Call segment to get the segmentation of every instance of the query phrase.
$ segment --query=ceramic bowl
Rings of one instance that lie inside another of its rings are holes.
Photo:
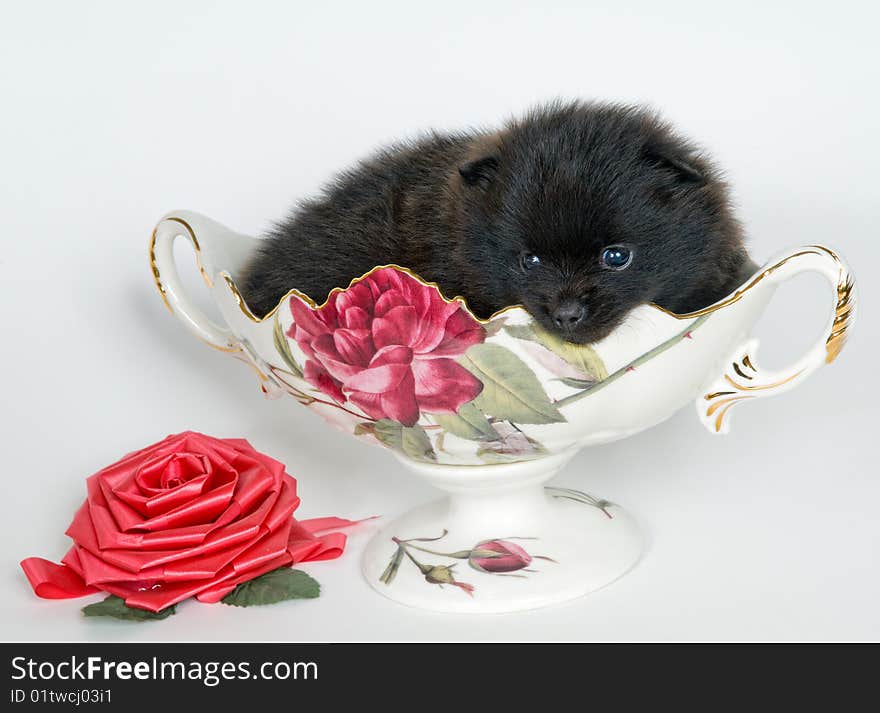
[[[566,343],[543,331],[523,308],[512,306],[483,321],[474,316],[462,299],[445,297],[436,286],[401,266],[381,265],[336,291],[321,306],[293,288],[267,316],[254,316],[235,283],[260,240],[234,232],[195,212],[174,211],[156,226],[150,245],[151,270],[163,302],[198,339],[251,365],[267,396],[290,395],[344,432],[388,449],[411,470],[447,492],[447,497],[406,513],[384,527],[365,550],[364,573],[376,590],[402,603],[441,611],[496,612],[531,608],[566,600],[604,586],[631,568],[641,554],[642,538],[636,525],[621,507],[585,492],[543,486],[583,447],[627,437],[662,422],[688,403],[694,403],[699,419],[713,433],[726,433],[735,405],[788,391],[839,354],[854,318],[854,280],[842,259],[831,248],[815,245],[794,248],[774,257],[725,298],[697,312],[678,316],[655,305],[640,306],[608,338],[587,347]],[[821,274],[830,286],[829,315],[823,334],[800,359],[787,368],[773,373],[760,368],[751,331],[780,284],[807,270]],[[177,237],[187,238],[196,252],[199,269],[225,324],[214,324],[188,297],[176,270],[172,245]]]

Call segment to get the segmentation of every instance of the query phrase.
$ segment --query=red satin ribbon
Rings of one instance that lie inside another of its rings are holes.
[[[279,567],[311,561],[335,559],[343,553],[347,538],[343,533],[329,531],[361,523],[333,516],[299,521],[294,518],[286,544],[279,555],[268,537],[254,545],[249,541],[244,549],[255,548],[242,566],[237,563],[212,572],[204,557],[199,558],[205,576],[210,575],[214,582],[208,589],[194,577],[198,572],[179,572],[169,578],[164,577],[164,569],[155,567],[143,571],[144,580],[139,586],[114,584],[113,579],[117,574],[113,565],[98,559],[84,549],[73,547],[60,565],[38,557],[25,558],[20,564],[36,595],[48,599],[76,598],[103,591],[123,597],[129,606],[158,611],[194,595],[201,602],[216,603],[239,584]],[[129,572],[121,570],[124,575],[130,576]],[[260,559],[261,550],[266,556]]]
[[[80,575],[71,568],[63,564],[59,565],[42,558],[31,557],[22,560],[20,564],[35,593],[39,597],[49,599],[61,599],[81,597],[99,591],[97,588],[87,585]]]

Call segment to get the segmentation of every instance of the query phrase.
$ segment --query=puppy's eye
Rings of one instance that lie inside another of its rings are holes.
[[[530,253],[523,253],[520,257],[520,266],[523,272],[527,273],[539,265],[540,265],[541,261],[537,255]]]
[[[619,245],[615,246],[610,246],[604,249],[601,256],[601,262],[603,267],[614,270],[623,270],[631,264],[633,255],[631,250],[624,246]]]

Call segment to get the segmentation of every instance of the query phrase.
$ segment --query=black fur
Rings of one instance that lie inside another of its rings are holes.
[[[393,263],[408,267],[427,280],[439,283],[447,296],[462,295],[476,314],[484,318],[507,305],[522,304],[544,327],[578,343],[596,342],[609,334],[635,306],[651,301],[680,314],[709,305],[736,287],[751,267],[725,186],[714,166],[652,113],[636,107],[580,103],[556,104],[538,108],[495,133],[431,134],[415,142],[387,149],[338,176],[319,198],[305,202],[273,231],[244,275],[243,290],[248,305],[259,315],[269,312],[288,290],[295,287],[321,303],[333,287],[343,287],[378,264]],[[604,247],[622,244],[631,247],[634,261],[623,271],[608,270],[599,263]],[[562,304],[577,304],[587,315],[573,327],[558,327],[552,316]],[[538,255],[540,264],[526,271],[521,264],[523,254]]]

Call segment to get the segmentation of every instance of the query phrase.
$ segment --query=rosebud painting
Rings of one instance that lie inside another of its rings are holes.
[[[456,579],[454,569],[457,563],[445,564],[431,564],[423,562],[412,552],[415,551],[445,558],[466,560],[473,569],[481,573],[517,577],[527,576],[516,572],[538,573],[528,567],[536,559],[556,563],[549,557],[531,554],[513,540],[532,540],[536,538],[516,537],[498,538],[480,541],[473,548],[451,552],[443,552],[428,548],[416,543],[436,542],[446,537],[449,531],[444,530],[440,536],[432,538],[413,538],[407,539],[391,538],[398,548],[379,580],[387,585],[391,585],[405,556],[421,571],[427,583],[456,587],[472,597],[477,586]]]

